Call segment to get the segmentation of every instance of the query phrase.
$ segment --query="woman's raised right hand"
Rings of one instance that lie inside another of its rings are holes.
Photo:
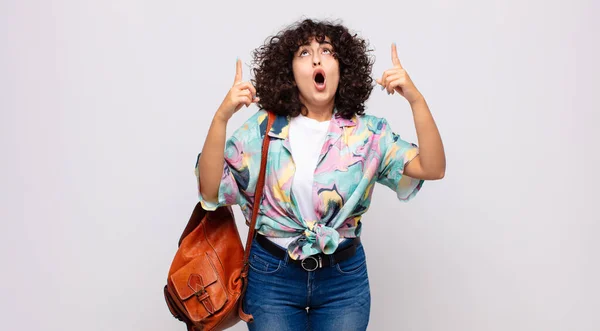
[[[232,87],[228,92],[219,108],[215,116],[219,116],[223,120],[227,121],[244,105],[248,106],[259,101],[259,98],[256,97],[256,88],[249,82],[242,82],[242,62],[239,58],[236,63],[236,72],[234,82]]]

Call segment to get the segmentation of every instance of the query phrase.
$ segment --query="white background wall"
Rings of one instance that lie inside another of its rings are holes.
[[[421,1],[367,2],[351,4],[345,1],[221,1],[204,5],[199,1],[1,1],[0,6],[0,123],[1,145],[0,220],[0,312],[3,330],[91,330],[184,330],[184,325],[170,316],[161,293],[179,236],[197,199],[193,167],[213,114],[233,81],[236,56],[250,64],[252,50],[281,28],[303,17],[337,18],[371,42],[376,58],[374,77],[391,66],[390,44],[396,41],[401,61],[429,102],[445,143],[448,166],[445,180],[426,183],[417,198],[408,204],[397,202],[392,191],[379,185],[371,208],[364,218],[364,232],[373,296],[370,330],[426,330],[461,331],[600,330],[600,290],[598,188],[599,89],[598,1]],[[417,141],[409,106],[403,98],[375,90],[368,104],[368,113],[388,118],[394,130],[408,140]],[[243,109],[230,123],[229,134],[257,109]],[[250,69],[246,64],[243,75],[249,80]],[[241,323],[234,330],[246,329]]]

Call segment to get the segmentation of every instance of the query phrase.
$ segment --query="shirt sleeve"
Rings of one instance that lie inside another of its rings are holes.
[[[419,154],[418,145],[402,140],[399,135],[392,131],[387,121],[384,118],[380,124],[380,130],[379,149],[381,153],[381,157],[379,165],[377,182],[382,184],[395,191],[399,200],[404,201],[409,201],[418,193],[424,182],[423,180],[412,178],[404,174],[404,167]]]
[[[245,147],[242,139],[233,136],[226,141],[224,156],[225,160],[218,192],[218,199],[217,203],[205,201],[200,193],[200,182],[199,173],[202,169],[199,169],[199,160],[201,152],[196,159],[195,173],[198,186],[198,197],[203,208],[208,211],[213,211],[222,206],[236,205],[242,205],[246,204],[245,190],[247,189],[250,180],[249,175],[248,158],[244,156]]]

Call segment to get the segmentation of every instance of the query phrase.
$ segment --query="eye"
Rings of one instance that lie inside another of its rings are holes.
[[[302,56],[308,55],[310,53],[306,50],[302,50],[299,55]]]
[[[324,54],[331,54],[333,53],[332,50],[331,50],[327,48],[326,47],[323,51]]]

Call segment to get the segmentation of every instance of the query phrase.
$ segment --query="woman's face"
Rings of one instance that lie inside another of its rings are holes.
[[[292,61],[294,78],[300,93],[300,100],[308,107],[314,106],[318,107],[329,106],[333,106],[335,94],[339,83],[339,65],[338,60],[334,57],[334,53],[333,47],[327,37],[321,44],[312,38],[309,44],[300,46],[296,52]]]

